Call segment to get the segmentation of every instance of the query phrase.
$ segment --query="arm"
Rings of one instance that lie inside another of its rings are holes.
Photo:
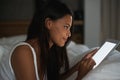
[[[62,74],[61,74],[60,78],[62,79],[59,80],[64,80],[68,78],[70,76],[75,72],[78,70],[78,63],[75,65],[67,71]]]
[[[78,69],[78,74],[76,80],[81,80],[91,69],[92,71],[93,66],[96,64],[94,60],[93,61],[92,56],[96,53],[98,49],[96,49],[90,52],[82,58],[83,59],[79,62]]]
[[[94,60],[91,58],[96,52],[98,50],[96,49],[92,51],[83,57],[81,61],[80,61],[70,69],[66,72],[62,74],[61,75],[61,80],[65,80],[66,79],[70,76],[75,72],[78,71],[78,74],[76,80],[80,80],[92,69],[95,64]]]
[[[16,80],[36,80],[35,70],[33,57],[31,49],[27,46],[20,46],[16,48],[13,53],[11,57],[11,64],[13,68],[14,73],[15,73]]]

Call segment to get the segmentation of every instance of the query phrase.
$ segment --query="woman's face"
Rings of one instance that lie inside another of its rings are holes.
[[[49,30],[50,34],[50,45],[52,45],[54,43],[61,47],[64,46],[64,45],[67,40],[69,36],[70,38],[71,34],[70,30],[72,23],[72,16],[71,15],[67,15],[62,18],[55,21],[52,21],[52,20],[47,23],[47,26]]]

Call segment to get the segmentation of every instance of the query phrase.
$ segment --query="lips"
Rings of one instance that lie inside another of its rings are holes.
[[[67,38],[63,38],[63,39],[66,43],[67,39]]]

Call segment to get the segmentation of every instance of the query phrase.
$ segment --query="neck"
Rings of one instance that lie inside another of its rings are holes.
[[[49,47],[50,49],[53,45],[53,43],[51,39],[49,42]]]

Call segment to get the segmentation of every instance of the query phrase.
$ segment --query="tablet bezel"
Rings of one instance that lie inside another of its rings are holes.
[[[104,59],[110,52],[117,48],[120,43],[120,41],[112,39],[107,39],[99,49],[95,54],[94,54],[92,58],[93,58],[93,61],[94,59],[96,63],[95,57],[96,57],[96,54],[98,57],[97,52],[99,53],[99,50],[102,50],[101,49],[104,45],[106,42],[117,44],[110,50],[111,51],[107,53],[104,58],[100,59],[102,60],[98,62],[100,63],[97,63],[96,64],[93,68],[97,67]],[[100,57],[101,57],[101,56],[100,55]]]

